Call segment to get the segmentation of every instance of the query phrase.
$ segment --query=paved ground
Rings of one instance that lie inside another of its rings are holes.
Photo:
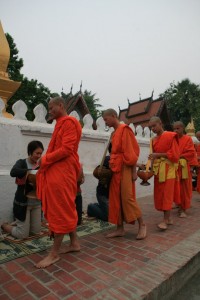
[[[82,249],[80,253],[67,254],[63,255],[60,261],[44,270],[38,270],[34,267],[34,263],[39,261],[47,252],[43,252],[14,260],[1,266],[0,273],[0,299],[18,299],[22,300],[39,299],[47,300],[62,299],[69,299],[73,300],[84,299],[116,299],[120,300],[133,299],[155,299],[162,300],[169,296],[173,289],[180,285],[190,273],[194,272],[199,262],[197,259],[199,253],[200,235],[200,220],[199,216],[200,204],[200,196],[196,193],[194,193],[192,206],[187,219],[181,219],[177,217],[177,213],[175,209],[173,210],[174,220],[174,225],[169,227],[166,232],[161,232],[156,228],[156,224],[161,220],[161,213],[154,210],[152,197],[146,197],[139,200],[148,228],[148,237],[142,241],[136,241],[135,238],[137,231],[137,224],[133,226],[126,225],[127,233],[125,237],[108,240],[104,237],[105,233],[94,234],[81,239],[81,243]],[[179,271],[185,270],[187,276]]]

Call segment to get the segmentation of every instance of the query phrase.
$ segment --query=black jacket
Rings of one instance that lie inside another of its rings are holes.
[[[14,217],[20,220],[21,221],[25,221],[26,217],[27,203],[27,199],[26,194],[32,190],[33,189],[31,185],[26,182],[25,184],[17,186],[17,191],[16,191],[13,205],[13,209]],[[11,170],[10,173],[11,177],[16,177],[22,179],[27,174],[28,168],[26,161],[26,159],[19,159],[15,164]]]

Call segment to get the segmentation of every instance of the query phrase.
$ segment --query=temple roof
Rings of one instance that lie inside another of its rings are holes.
[[[90,114],[90,112],[85,101],[83,96],[81,92],[82,91],[80,91],[73,95],[71,92],[68,94],[66,94],[62,93],[62,97],[65,99],[67,108],[66,107],[68,115],[69,114],[73,111],[77,111],[81,119],[87,114]]]
[[[147,126],[148,123],[151,117],[155,116],[159,116],[162,120],[162,115],[163,115],[165,123],[169,123],[169,117],[165,101],[163,98],[159,98],[155,100],[153,100],[153,94],[151,97],[135,102],[129,103],[128,108],[120,110],[119,115],[120,121],[123,121],[128,124],[133,123],[134,125],[138,125]]]
[[[131,117],[147,113],[151,104],[152,100],[153,101],[152,97],[150,97],[136,102],[130,103],[129,104],[127,112],[127,116],[128,118]]]

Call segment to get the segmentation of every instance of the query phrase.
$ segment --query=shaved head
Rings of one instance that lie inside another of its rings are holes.
[[[117,113],[114,109],[111,108],[106,110],[102,113],[102,116],[105,122],[106,126],[111,127],[113,127],[116,131],[116,129],[119,125],[120,123],[118,118],[118,114]]]
[[[67,115],[66,109],[66,105],[65,100],[61,97],[54,97],[49,100],[48,106],[49,116],[48,120],[50,120],[57,119],[66,115]]]
[[[197,139],[200,141],[200,131],[197,131],[196,134]]]
[[[57,105],[62,104],[63,104],[63,105],[66,110],[66,104],[65,100],[61,97],[57,96],[58,97],[51,98],[49,101],[49,102],[57,104]]]
[[[185,124],[184,126],[183,122],[179,121],[177,121],[173,123],[173,126],[179,126],[183,128],[185,128]]]
[[[111,109],[108,109],[102,112],[104,113],[102,115],[104,116],[102,117],[107,116],[114,116],[118,118],[118,114],[117,113],[114,109],[110,108]]]
[[[156,116],[155,116],[151,117],[151,118],[149,122],[157,122],[162,124],[162,122],[160,118]]]
[[[177,121],[173,123],[173,128],[174,132],[175,132],[177,133],[179,138],[181,138],[185,133],[185,127],[183,123],[184,122],[178,121]]]
[[[155,116],[151,117],[151,118],[149,122],[149,126],[152,131],[159,136],[160,135],[164,132],[163,131],[162,122],[160,118],[156,116]]]

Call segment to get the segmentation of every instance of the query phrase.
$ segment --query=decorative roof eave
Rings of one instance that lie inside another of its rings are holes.
[[[164,99],[160,99],[161,101],[161,105],[156,115],[158,116],[162,114],[161,113],[165,110],[164,109],[166,110],[167,118],[169,121],[170,119],[170,117],[169,112],[167,108],[166,100]]]
[[[78,106],[78,102],[81,101],[81,105],[83,109],[84,114],[83,116],[87,114],[90,114],[89,110],[83,96],[81,92],[78,92],[74,98],[75,98],[74,101],[72,101],[67,109],[68,113],[70,113],[74,110],[75,106]]]
[[[162,112],[164,109],[165,107],[167,111],[168,114],[168,112],[166,102],[164,98],[159,98],[153,101],[156,102],[160,101],[160,106],[156,114],[156,116],[159,116]],[[168,116],[169,118],[169,113]]]
[[[119,113],[129,110],[126,108],[124,109],[120,109]],[[120,107],[119,106],[119,108],[120,108]]]
[[[127,116],[129,113],[130,107],[135,105],[139,103],[141,103],[147,101],[148,101],[148,103],[144,112],[144,113],[147,113],[152,101],[153,101],[152,94],[151,97],[149,97],[145,99],[140,100],[135,102],[129,103],[129,105],[127,111]],[[138,115],[138,114],[135,114],[130,116],[128,117],[132,117]],[[142,113],[138,113],[140,114],[143,114],[143,112]]]

